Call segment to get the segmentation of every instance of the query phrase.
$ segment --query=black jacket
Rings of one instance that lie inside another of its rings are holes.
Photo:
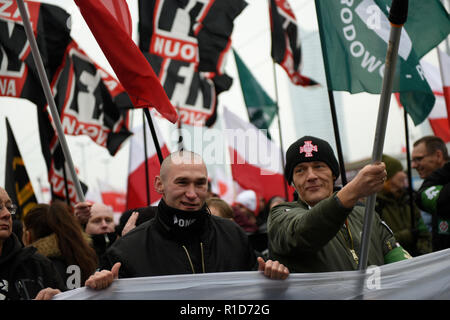
[[[442,249],[450,248],[450,162],[447,162],[442,168],[438,169],[425,179],[418,192],[418,197],[416,200],[419,207],[432,215],[432,243],[433,251],[444,250]]]
[[[200,229],[193,234],[180,235],[162,219],[159,208],[156,217],[141,224],[114,243],[106,252],[105,257],[107,262],[103,267],[109,270],[117,261],[122,263],[119,273],[119,278],[154,276],[211,272],[244,271],[256,270],[257,265],[255,255],[247,236],[235,222],[208,214],[205,218]]]
[[[5,240],[0,257],[0,300],[4,299],[9,300],[25,300],[34,299],[38,292],[42,289],[49,287],[63,291],[66,289],[62,279],[52,262],[47,258],[36,252],[36,248],[32,247],[23,247],[15,235],[11,234],[9,238]]]

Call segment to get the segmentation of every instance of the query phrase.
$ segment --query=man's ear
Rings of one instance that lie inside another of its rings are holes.
[[[438,150],[440,149],[436,150],[436,152],[435,152],[438,159],[440,163],[445,162],[444,160],[444,156],[442,150]]]
[[[158,193],[163,194],[163,190],[164,190],[163,184],[160,176],[156,176],[155,179],[154,185],[155,189]]]

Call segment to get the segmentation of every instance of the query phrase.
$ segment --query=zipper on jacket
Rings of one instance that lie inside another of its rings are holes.
[[[358,266],[359,262],[359,258],[357,255],[355,250],[354,249],[354,243],[352,235],[350,229],[350,227],[347,220],[345,222],[345,226],[348,234],[349,236],[349,242],[343,234],[341,230],[339,230],[339,231],[344,239],[344,240],[348,247],[357,266]]]
[[[201,255],[201,259],[202,269],[203,273],[206,273],[205,268],[204,253],[203,244],[204,243],[200,242]],[[182,246],[186,254],[190,264],[192,271],[193,275],[194,274],[196,273],[191,258],[187,249],[183,244]]]

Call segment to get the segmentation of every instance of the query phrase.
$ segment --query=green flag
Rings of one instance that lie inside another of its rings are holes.
[[[266,129],[268,137],[270,138],[268,130],[277,112],[277,105],[268,95],[261,86],[244,63],[235,50],[233,50],[239,76],[244,99],[247,109],[250,122],[258,128],[261,129]]]
[[[377,94],[381,93],[382,81],[385,65],[385,60],[391,27],[388,16],[391,0],[344,0],[340,1],[316,0],[316,7],[323,52],[329,89],[337,91],[348,91],[352,93],[367,92]],[[435,103],[435,98],[430,87],[427,82],[419,62],[422,57],[441,42],[450,32],[450,23],[449,16],[439,0],[410,0],[409,4],[407,21],[402,29],[402,34],[398,54],[394,83],[393,92],[400,92],[400,100],[416,125],[425,120]]]

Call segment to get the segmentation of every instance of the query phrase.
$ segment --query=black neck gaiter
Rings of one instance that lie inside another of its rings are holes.
[[[209,214],[206,204],[199,210],[195,211],[186,211],[174,208],[167,205],[163,199],[161,199],[158,206],[158,210],[160,217],[164,223],[170,230],[175,235],[178,237],[183,237],[187,236],[191,234],[193,235],[198,233],[203,226],[206,218]]]

